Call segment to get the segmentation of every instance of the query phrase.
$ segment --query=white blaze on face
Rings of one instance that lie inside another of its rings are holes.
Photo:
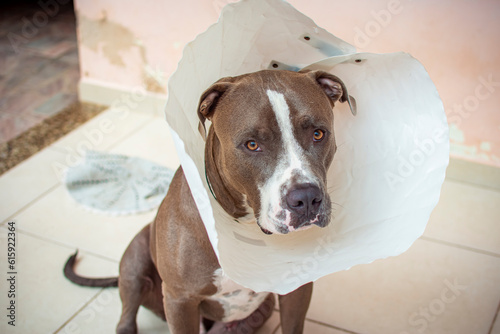
[[[271,90],[267,90],[267,95],[277,120],[283,143],[283,151],[278,157],[279,161],[273,174],[260,189],[261,201],[261,210],[259,220],[260,226],[274,233],[281,233],[276,230],[276,225],[284,225],[289,231],[293,230],[290,225],[291,221],[291,211],[281,203],[286,203],[285,194],[281,194],[281,188],[292,180],[292,176],[299,177],[300,182],[306,182],[317,183],[315,178],[311,171],[308,163],[305,158],[301,147],[294,136],[293,127],[290,118],[290,111],[283,94]]]

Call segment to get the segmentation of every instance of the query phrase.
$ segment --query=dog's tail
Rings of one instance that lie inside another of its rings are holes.
[[[64,274],[67,279],[74,283],[82,286],[95,287],[118,287],[118,277],[98,278],[89,278],[80,276],[76,274],[73,268],[77,258],[78,250],[74,254],[70,256],[66,263],[64,267]]]

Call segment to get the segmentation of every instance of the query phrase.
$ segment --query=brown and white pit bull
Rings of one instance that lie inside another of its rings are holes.
[[[341,80],[335,76],[322,71],[298,72],[266,70],[239,76],[220,79],[204,92],[199,102],[198,115],[203,125],[206,119],[212,122],[206,142],[205,157],[207,176],[215,197],[226,212],[236,219],[254,220],[265,234],[285,234],[314,226],[325,227],[330,221],[331,202],[327,192],[326,175],[336,150],[332,109],[336,101],[348,102],[354,114],[354,104]],[[110,286],[118,284],[123,307],[117,330],[120,334],[137,332],[136,317],[139,306],[143,305],[167,321],[172,334],[197,333],[205,328],[211,333],[251,333],[258,329],[273,312],[274,296],[269,293],[256,293],[231,281],[221,269],[181,168],[176,173],[154,222],[147,226],[132,240],[121,260],[119,278],[101,279],[89,279],[76,275],[73,270],[76,254],[69,259],[64,274],[76,284],[96,286]],[[302,333],[306,313],[311,299],[312,282],[288,294],[279,296],[281,323],[283,334]]]

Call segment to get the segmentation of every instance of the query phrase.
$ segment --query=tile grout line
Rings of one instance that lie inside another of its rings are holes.
[[[143,128],[156,119],[157,117],[147,114],[145,115],[141,113],[132,111],[132,113],[144,116],[147,118],[136,127],[129,132],[125,133],[103,150],[101,151],[109,152],[113,148],[123,141]],[[69,133],[67,135],[71,134],[76,131],[78,131],[82,127],[86,125],[91,121],[109,111],[112,110],[110,106],[107,109],[103,110],[100,114],[95,117],[80,125],[80,126]],[[54,151],[61,153],[68,153],[64,149],[55,145],[59,141],[57,141],[47,147]],[[92,150],[96,149],[95,146]]]
[[[73,245],[66,244],[60,241],[47,238],[22,229],[18,229],[16,230],[22,234],[29,236],[42,241],[66,248],[70,250],[74,250],[77,248]],[[79,253],[83,252],[89,255],[118,264],[120,261],[114,259],[85,249],[78,249]]]
[[[498,316],[500,312],[500,301],[497,307],[497,309],[492,321],[491,325],[489,329],[488,334],[492,334],[493,332],[494,327],[497,320],[498,318],[499,320]]]
[[[116,260],[100,254],[88,250],[82,249],[77,249],[79,254],[81,253],[79,252],[83,252],[89,255],[91,255],[100,259],[105,260],[118,264],[118,266],[121,261],[121,258],[120,260]],[[77,260],[78,262],[78,259]]]
[[[18,221],[14,217],[22,213],[32,205],[43,197],[56,190],[56,189],[63,184],[59,182],[48,189],[40,195],[36,197],[1,223],[0,222],[0,227],[4,228],[7,223],[11,221]],[[37,234],[28,231],[21,228],[17,228],[17,231],[23,234],[27,235],[36,239],[44,241],[53,244],[74,250],[76,246],[67,244],[57,240],[46,238]],[[87,253],[96,257],[116,263],[120,263],[116,260],[88,250],[82,249],[83,252]]]
[[[493,252],[488,251],[475,248],[446,241],[432,238],[430,237],[425,236],[421,236],[419,239],[444,245],[461,249],[484,255],[500,258],[500,254]]]
[[[319,321],[308,318],[305,320],[316,324],[319,325],[337,330],[350,334],[360,334],[356,332],[355,332],[339,327],[332,325]]]
[[[131,137],[133,135],[137,133],[144,128],[149,125],[149,124],[154,122],[157,118],[153,116],[149,116],[150,119],[146,121],[127,134],[127,137]],[[111,145],[110,145],[106,151],[107,152],[109,152],[114,148],[120,144],[126,139],[124,134],[124,138],[122,140],[122,138]]]
[[[67,320],[58,328],[53,332],[53,334],[57,334],[58,333],[68,324],[74,319],[75,319],[77,315],[81,312],[87,307],[94,301],[98,298],[98,297],[104,290],[104,288],[102,288],[88,301],[79,309]]]
[[[50,193],[56,189],[60,185],[58,181],[57,183],[53,185],[48,189],[30,201],[15,212],[9,216],[0,224],[0,226],[2,226],[7,222],[11,221],[15,221],[14,217],[20,214],[25,211],[29,207],[38,201],[42,198]]]

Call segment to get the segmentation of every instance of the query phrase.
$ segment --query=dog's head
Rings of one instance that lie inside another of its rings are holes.
[[[208,118],[212,123],[206,142],[205,155],[207,174],[217,200],[228,213],[237,218],[250,214],[254,215],[263,232],[284,234],[316,225],[324,228],[330,221],[331,201],[327,191],[327,172],[336,151],[332,109],[337,101],[348,102],[354,115],[355,111],[354,99],[348,95],[344,83],[335,76],[322,71],[298,72],[264,70],[249,74],[221,79],[204,92],[199,102],[198,113],[202,125]]]

